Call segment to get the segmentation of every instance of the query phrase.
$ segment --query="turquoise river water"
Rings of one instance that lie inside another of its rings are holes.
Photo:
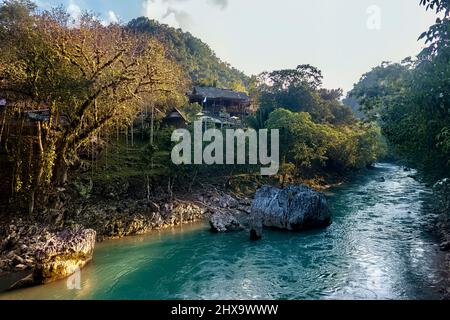
[[[379,164],[350,183],[327,192],[334,217],[333,224],[327,229],[301,233],[293,233],[269,230],[265,231],[263,241],[250,242],[247,232],[218,235],[210,233],[207,224],[202,224],[121,240],[109,241],[98,245],[92,263],[80,272],[80,289],[70,290],[66,281],[60,281],[52,284],[1,294],[0,299],[440,299],[439,289],[442,276],[439,249],[432,235],[424,231],[430,222],[431,216],[426,209],[426,203],[431,191],[424,185],[409,177],[413,172],[404,172],[402,168],[392,164]]]

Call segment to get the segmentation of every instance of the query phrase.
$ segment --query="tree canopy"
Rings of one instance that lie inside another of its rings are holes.
[[[37,13],[31,2],[10,0],[0,4],[0,39],[3,47],[0,59],[2,75],[0,90],[2,97],[7,99],[8,106],[3,115],[3,124],[7,118],[23,125],[28,110],[48,110],[48,121],[36,121],[37,140],[31,139],[29,148],[24,141],[29,138],[17,133],[6,137],[5,146],[16,166],[14,170],[16,191],[23,188],[35,190],[45,183],[55,186],[64,184],[67,178],[67,168],[77,157],[77,151],[97,138],[100,131],[106,132],[116,127],[121,127],[132,122],[145,105],[172,94],[182,93],[187,90],[187,81],[181,68],[174,62],[167,59],[164,48],[158,41],[145,35],[136,35],[118,25],[103,26],[91,15],[85,13],[75,27],[71,24],[68,14],[61,9]],[[28,156],[34,160],[27,162],[20,161]],[[31,183],[23,183],[31,178]],[[38,156],[33,158],[36,149]]]
[[[384,63],[365,74],[350,93],[350,97],[355,97],[369,116],[378,119],[384,134],[397,152],[411,163],[433,173],[437,176],[448,175],[450,167],[450,134],[450,86],[449,7],[449,1],[425,0],[420,2],[429,10],[433,10],[444,14],[444,18],[440,19],[427,31],[422,34],[420,38],[426,38],[428,47],[414,59],[409,58],[400,63]]]
[[[282,156],[282,174],[304,177],[327,174],[332,172],[337,175],[373,164],[384,151],[384,147],[379,128],[375,124],[358,121],[351,109],[340,101],[343,93],[341,89],[326,89],[322,87],[322,74],[320,70],[310,65],[300,65],[294,69],[272,71],[263,73],[257,77],[253,95],[259,106],[255,116],[249,119],[249,123],[256,128],[280,129],[280,144]]]
[[[248,84],[249,79],[245,74],[234,68],[229,64],[220,60],[209,46],[188,32],[184,32],[180,29],[176,29],[149,19],[144,17],[140,17],[128,23],[128,29],[136,33],[150,35],[160,41],[166,48],[166,54],[169,58],[178,62],[189,75],[194,85],[213,86],[235,89],[240,91],[244,91]]]

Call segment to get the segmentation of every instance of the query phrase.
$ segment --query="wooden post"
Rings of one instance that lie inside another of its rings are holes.
[[[105,152],[105,168],[107,171],[108,167],[108,143],[106,143]]]
[[[127,125],[125,129],[126,133],[125,131],[126,137],[126,150],[128,153],[128,146],[129,142],[128,138],[129,140],[128,133],[128,127]]]
[[[142,114],[141,119],[141,141],[145,140],[144,139],[144,118],[145,118],[144,114]]]
[[[91,141],[91,179],[93,179],[94,171],[94,143],[95,142]]]
[[[132,122],[130,130],[131,130],[131,146],[134,147],[134,127],[133,122]]]
[[[2,123],[0,133],[0,144],[1,144],[4,128],[5,126],[7,113],[6,106],[4,108]]]
[[[154,143],[154,105],[152,105],[151,118],[151,129],[150,140],[150,144],[153,145]]]

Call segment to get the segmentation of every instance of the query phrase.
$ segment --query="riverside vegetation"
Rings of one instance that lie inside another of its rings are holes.
[[[341,102],[343,90],[323,88],[321,71],[311,65],[300,65],[294,69],[276,70],[249,77],[220,60],[208,46],[191,35],[144,18],[138,18],[127,24],[102,25],[94,15],[85,13],[79,21],[73,21],[62,8],[39,12],[31,1],[24,0],[6,0],[0,6],[0,98],[7,102],[1,107],[0,160],[2,167],[0,185],[1,225],[0,270],[31,274],[35,284],[40,260],[36,249],[51,243],[51,239],[65,239],[70,243],[89,242],[94,231],[97,240],[133,235],[203,219],[212,214],[231,212],[234,225],[240,226],[233,218],[237,214],[249,217],[252,197],[265,184],[282,188],[303,183],[319,190],[346,180],[359,170],[373,165],[383,156],[394,154],[427,173],[433,171],[437,180],[448,176],[449,145],[448,110],[449,96],[448,1],[422,0],[420,4],[446,15],[422,35],[431,45],[414,60],[410,59],[401,64],[384,64],[365,75],[344,101],[356,101],[366,116],[358,118],[350,107]],[[172,128],[161,126],[161,115],[174,107],[180,108],[193,123],[202,106],[188,103],[185,94],[194,85],[218,86],[246,92],[252,97],[254,114],[247,119],[246,126],[257,129],[280,129],[280,170],[275,177],[260,177],[260,167],[253,165],[175,166],[170,160]],[[29,121],[30,111],[47,110],[44,121]],[[53,268],[47,280],[61,278],[61,269]],[[88,254],[71,265],[81,266],[90,259]],[[150,125],[143,125],[146,116],[151,118]],[[70,274],[73,268],[63,269],[63,274]],[[65,248],[54,251],[64,255]],[[443,169],[436,172],[429,167]]]

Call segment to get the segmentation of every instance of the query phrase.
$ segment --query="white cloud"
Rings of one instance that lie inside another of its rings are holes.
[[[149,18],[157,20],[161,22],[169,25],[173,27],[180,28],[182,23],[181,21],[177,21],[177,17],[179,16],[181,11],[173,9],[170,5],[170,2],[167,0],[147,0],[143,2],[144,15]]]
[[[216,5],[220,7],[221,9],[225,9],[228,5],[228,0],[208,0],[208,2],[214,5]]]
[[[109,12],[108,10],[108,15],[107,22],[112,23],[118,23],[119,21],[119,19],[115,13],[115,12],[110,10]]]
[[[70,0],[70,2],[67,8],[67,11],[68,13],[75,22],[79,21],[81,17],[82,13],[80,6],[78,6],[74,0]]]
[[[103,26],[107,26],[111,24],[115,24],[120,23],[120,19],[119,18],[115,12],[111,10],[107,11],[107,12],[105,17],[100,19],[100,22]]]
[[[191,16],[186,10],[189,4],[192,0],[143,0],[143,11],[145,16],[151,19],[159,20],[159,22],[167,24],[173,27],[187,29],[193,24],[193,20]],[[208,4],[219,7],[221,9],[226,9],[229,0],[205,0]]]
[[[162,17],[163,20],[166,19],[172,20],[172,22],[174,21],[176,26],[180,28],[186,29],[187,28],[192,24],[192,20],[190,15],[186,12],[182,10],[178,10],[171,7],[168,7],[166,12]]]

